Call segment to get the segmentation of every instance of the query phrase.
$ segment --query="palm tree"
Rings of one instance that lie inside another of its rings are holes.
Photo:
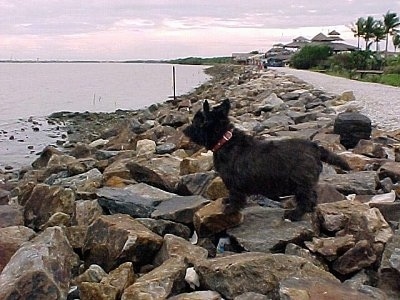
[[[372,39],[375,37],[374,32],[374,31],[376,27],[376,23],[379,22],[372,17],[373,16],[368,16],[366,20],[365,21],[363,29],[363,37],[365,41],[365,49],[368,50],[371,44],[369,44],[370,39]]]
[[[360,39],[363,35],[364,33],[365,19],[362,17],[361,17],[356,21],[357,22],[352,24],[351,28],[350,28],[354,35],[354,37],[358,37],[357,38],[358,45],[357,48],[360,49]]]
[[[376,52],[380,51],[379,50],[379,43],[380,41],[385,39],[386,37],[385,31],[385,27],[383,22],[379,20],[375,22],[373,30],[373,36],[374,41],[376,44]]]
[[[385,55],[387,55],[388,45],[389,35],[394,35],[396,31],[396,30],[400,25],[400,20],[396,13],[388,11],[384,16],[383,14],[384,20],[385,32],[386,36]]]
[[[397,33],[393,35],[392,40],[394,47],[396,53],[398,47],[400,47],[400,35]]]

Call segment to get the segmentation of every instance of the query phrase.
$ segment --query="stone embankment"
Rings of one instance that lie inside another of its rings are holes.
[[[292,76],[287,76],[272,70],[260,71],[242,67],[224,66],[212,69],[214,78],[191,93],[162,104],[156,104],[142,110],[109,114],[84,114],[60,113],[50,117],[54,122],[68,121],[68,139],[63,150],[47,147],[29,169],[21,170],[17,178],[13,172],[0,174],[0,299],[276,299],[398,299],[400,295],[400,236],[398,230],[400,218],[400,157],[398,151],[400,133],[373,129],[371,135],[343,146],[343,136],[334,133],[334,123],[351,121],[352,114],[337,114],[352,107],[353,95],[350,91],[340,95],[328,94]],[[248,205],[242,212],[226,215],[222,213],[222,199],[227,196],[227,190],[213,168],[212,154],[190,142],[181,132],[205,99],[216,104],[224,98],[232,99],[232,120],[236,126],[253,135],[272,140],[299,137],[313,140],[347,159],[353,170],[346,173],[325,165],[318,188],[318,205],[315,212],[296,223],[284,219],[284,211],[291,206],[290,196],[281,204],[258,196],[250,197]],[[361,120],[356,111],[354,120]]]

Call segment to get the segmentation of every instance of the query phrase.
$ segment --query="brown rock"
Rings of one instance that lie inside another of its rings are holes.
[[[229,192],[225,185],[220,177],[215,177],[207,187],[205,194],[206,198],[213,200],[215,200],[221,198],[225,198],[229,196]]]
[[[340,299],[353,300],[358,300],[386,299],[386,298],[383,292],[379,295],[383,298],[377,298],[370,295],[366,292],[354,290],[343,284],[331,280],[327,280],[323,278],[311,278],[313,279],[292,277],[284,280],[280,283],[279,290],[279,295],[280,299],[295,300],[311,299],[326,300]]]
[[[397,162],[389,161],[385,163],[379,168],[378,173],[380,178],[390,177],[394,183],[400,181],[400,162]]]
[[[178,294],[184,290],[186,284],[184,279],[187,266],[183,259],[171,258],[150,272],[137,279],[135,283],[128,287],[123,293],[121,300],[152,299],[165,299],[173,295]]]
[[[130,171],[127,166],[127,163],[129,163],[133,160],[131,158],[127,158],[125,159],[117,160],[111,164],[107,167],[105,169],[103,173],[104,180],[108,182],[112,177],[118,177],[127,180],[132,180],[131,176]]]
[[[117,299],[121,299],[120,298],[124,290],[135,282],[135,275],[133,269],[133,265],[131,262],[127,262],[122,264],[115,269],[110,272],[109,275],[103,278],[100,283],[114,287],[117,291]]]
[[[63,153],[59,150],[51,146],[46,146],[42,151],[39,158],[36,159],[32,164],[33,167],[37,169],[47,167],[47,165],[49,161],[53,155],[63,155]]]
[[[11,198],[11,192],[8,191],[0,188],[0,205],[7,205]]]
[[[375,263],[377,257],[371,245],[368,241],[364,240],[359,240],[354,247],[350,249],[346,252],[333,263],[333,269],[343,275],[352,273],[354,272],[370,266]]]
[[[329,260],[336,259],[337,257],[353,247],[354,247],[355,243],[355,238],[351,235],[346,235],[341,237],[319,238],[313,238],[312,242],[305,242],[305,244],[312,252],[320,254],[324,256]]]
[[[200,235],[207,235],[220,232],[227,229],[235,226],[239,224],[243,221],[243,217],[241,213],[237,212],[238,213],[225,214],[224,211],[223,198],[217,200],[210,203],[199,210],[195,213],[193,221],[195,228]]]
[[[0,275],[0,299],[66,299],[67,297],[71,275],[71,270],[77,266],[79,261],[78,257],[73,251],[61,228],[57,227],[52,227],[47,229],[29,242],[24,243],[22,247],[18,249]]]
[[[339,154],[337,154],[341,157],[346,160],[350,167],[353,171],[363,171],[370,168],[373,165],[375,169],[375,165],[379,167],[379,165],[383,163],[383,160],[368,157],[360,154],[356,154],[349,152],[343,152]]]
[[[181,162],[180,165],[180,175],[184,175],[202,172],[206,172],[212,170],[213,166],[213,155],[211,151],[204,153],[200,153],[200,155],[196,155],[193,157],[184,158]]]
[[[80,299],[89,300],[117,300],[118,298],[118,290],[114,287],[108,284],[99,283],[93,282],[82,282],[79,286],[79,293]]]
[[[23,211],[23,207],[16,205],[0,205],[0,228],[8,227],[9,226],[13,226],[24,225]]]
[[[35,232],[31,229],[23,226],[11,226],[4,228],[0,228],[0,273],[7,264],[11,258],[24,242],[28,241],[35,236]]]
[[[325,279],[335,282],[339,282],[333,275],[317,267],[303,258],[289,255],[260,253],[251,252],[249,253],[236,254],[230,256],[206,260],[195,266],[196,271],[199,275],[201,285],[204,289],[208,289],[216,291],[221,294],[224,298],[231,299],[246,292],[253,292],[263,294],[272,298],[275,291],[282,280],[292,277]]]
[[[24,207],[24,216],[26,225],[34,229],[38,229],[47,222],[52,215],[57,212],[62,212],[71,216],[74,214],[74,208],[75,194],[71,189],[67,189],[57,186],[50,186],[43,184],[38,184],[33,190]]]
[[[130,261],[134,263],[135,268],[148,263],[152,260],[155,253],[161,246],[163,239],[159,236],[155,234],[139,222],[127,215],[119,214],[113,215],[104,215],[99,217],[89,228],[86,237],[83,250],[85,261],[87,265],[94,264],[98,264],[107,271],[124,262]]]
[[[222,300],[222,298],[220,294],[214,291],[194,291],[196,292],[189,293],[185,293],[174,296],[173,297],[169,297],[168,300]]]
[[[316,188],[317,196],[317,203],[319,204],[324,203],[328,203],[340,201],[345,199],[345,196],[336,190],[336,188],[332,185],[324,183],[319,183]]]
[[[370,140],[367,140],[361,139],[353,150],[353,153],[357,154],[361,154],[369,157],[378,158],[387,158],[387,154],[382,145],[380,144],[375,143]]]
[[[89,225],[94,221],[100,216],[103,214],[103,211],[97,200],[81,200],[75,202],[76,210],[74,221],[74,224],[79,225]]]
[[[130,171],[132,178],[139,182],[143,182],[154,186],[170,192],[175,192],[175,187],[179,180],[179,166],[181,162],[181,159],[170,155],[165,155],[161,157],[156,157],[149,160],[140,160],[136,162],[131,162],[127,164],[127,167]]]
[[[171,258],[185,258],[187,262],[192,263],[197,260],[206,259],[208,255],[208,251],[201,247],[194,245],[182,238],[167,233],[164,237],[164,241],[163,245],[160,250],[156,256],[154,261],[156,265],[160,265],[164,262]]]

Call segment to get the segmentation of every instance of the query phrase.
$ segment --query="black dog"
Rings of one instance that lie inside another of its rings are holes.
[[[292,220],[299,220],[307,212],[312,212],[316,204],[316,193],[314,189],[318,181],[322,168],[322,161],[337,166],[345,170],[350,170],[349,165],[342,158],[311,141],[299,139],[292,139],[277,141],[260,141],[235,128],[229,120],[228,115],[230,108],[230,100],[224,100],[220,105],[215,107],[211,111],[207,100],[203,105],[203,111],[198,111],[193,118],[192,124],[185,128],[183,132],[195,143],[213,151],[214,167],[221,177],[229,191],[229,197],[225,203],[225,212],[231,212],[239,210],[245,206],[247,195],[261,194],[271,199],[278,201],[280,196],[295,195],[297,208],[289,212],[285,215]]]

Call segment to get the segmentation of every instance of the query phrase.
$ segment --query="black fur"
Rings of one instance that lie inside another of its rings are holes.
[[[230,195],[226,202],[225,212],[230,212],[239,210],[245,206],[247,195],[260,194],[278,201],[280,196],[295,195],[297,205],[296,209],[288,213],[287,217],[293,220],[299,220],[305,212],[312,212],[316,204],[316,194],[314,189],[318,181],[322,168],[322,162],[335,165],[345,170],[350,170],[349,166],[342,158],[311,141],[299,139],[290,139],[278,141],[263,141],[256,139],[233,127],[229,120],[228,115],[230,108],[230,100],[225,100],[211,111],[207,100],[203,106],[203,111],[199,111],[195,114],[192,124],[184,129],[184,133],[194,142],[209,149],[213,148],[227,131],[233,129],[233,137],[214,153],[214,166],[228,188]]]

